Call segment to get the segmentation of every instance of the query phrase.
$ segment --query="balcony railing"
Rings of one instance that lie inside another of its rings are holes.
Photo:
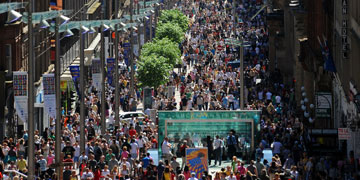
[[[72,46],[65,54],[60,57],[61,69],[61,71],[59,71],[63,74],[66,71],[67,67],[71,65],[76,58],[80,55],[80,42],[78,39]]]

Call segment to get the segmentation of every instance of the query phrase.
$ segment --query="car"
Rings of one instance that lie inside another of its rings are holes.
[[[139,111],[135,112],[124,112],[120,113],[120,120],[123,121],[130,121],[132,118],[133,116],[136,120],[136,118],[141,119],[145,119],[145,114],[143,112]]]
[[[122,112],[119,114],[120,120],[121,125],[125,123],[129,123],[131,120],[133,116],[134,118],[135,119],[143,119],[141,120],[145,119],[145,115],[144,113],[140,111],[135,111],[137,112]],[[106,119],[106,125],[107,129],[113,129],[114,127],[115,120],[113,120],[113,123],[110,119]]]

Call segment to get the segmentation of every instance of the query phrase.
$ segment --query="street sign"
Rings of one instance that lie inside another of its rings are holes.
[[[338,139],[341,140],[347,140],[351,138],[350,129],[348,128],[338,128]]]
[[[316,111],[316,117],[326,118],[330,118],[331,116],[332,99],[332,95],[331,92],[317,92],[315,95],[316,108],[315,113]]]

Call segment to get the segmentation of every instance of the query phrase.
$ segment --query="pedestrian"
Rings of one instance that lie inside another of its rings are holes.
[[[182,160],[181,169],[183,169],[185,164],[186,164],[186,158],[185,160],[186,156],[186,148],[190,148],[189,147],[187,144],[187,140],[184,140],[181,146],[180,147],[180,153]]]
[[[234,157],[236,153],[236,148],[237,142],[235,136],[233,135],[233,131],[230,131],[228,136],[227,139],[227,146],[228,150],[227,154],[229,159],[232,159],[233,155]]]
[[[216,135],[216,140],[214,142],[214,147],[215,151],[214,149],[215,154],[214,152],[215,156],[215,165],[214,163],[215,167],[218,161],[219,165],[220,167],[221,165],[222,160],[222,156],[223,144],[224,144],[222,140],[219,137],[219,135]]]
[[[194,171],[193,173],[192,171],[191,176],[188,180],[197,180],[199,179],[195,177],[196,175]]]
[[[163,159],[166,160],[170,161],[170,159],[172,156],[172,154],[170,150],[171,148],[171,144],[167,141],[170,140],[166,137],[165,136],[164,141],[162,144],[162,149]]]

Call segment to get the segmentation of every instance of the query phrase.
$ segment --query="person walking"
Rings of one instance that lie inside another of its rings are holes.
[[[207,136],[207,141],[208,155],[208,161],[209,167],[211,164],[211,157],[213,154],[213,142],[210,136]]]
[[[187,142],[188,141],[184,140],[182,145],[180,147],[180,154],[182,159],[181,168],[182,169],[183,169],[185,164],[186,164],[185,157],[186,159],[186,148],[189,148],[188,144],[187,146]]]
[[[215,161],[215,165],[214,163],[215,167],[218,161],[219,162],[219,166],[221,166],[222,156],[223,142],[219,137],[219,135],[217,135],[215,140],[214,143],[214,149]]]
[[[236,155],[236,148],[237,142],[235,136],[233,135],[233,131],[231,131],[230,130],[229,135],[227,138],[227,144],[228,150],[227,155],[229,159],[233,159],[231,158]]]
[[[170,160],[172,156],[170,149],[171,151],[171,145],[168,141],[168,138],[166,137],[165,136],[164,141],[162,144],[162,152],[164,161],[167,160],[170,162]]]

